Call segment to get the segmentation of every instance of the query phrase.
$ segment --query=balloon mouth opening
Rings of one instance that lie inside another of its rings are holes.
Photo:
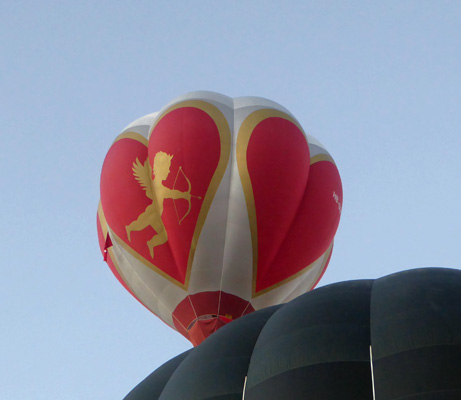
[[[232,294],[221,291],[213,292],[201,292],[189,295],[182,300],[176,307],[172,314],[175,328],[180,333],[195,346],[226,324],[244,315],[255,311],[250,302]]]
[[[232,316],[225,316],[214,314],[206,314],[198,317],[188,325],[187,332],[190,340],[194,346],[196,346],[223,326],[232,321]]]
[[[232,316],[228,315],[207,314],[198,317],[191,322],[186,329],[189,331],[200,321],[201,322],[207,323],[208,322],[212,322],[212,320],[218,320],[218,319],[225,324],[226,324],[232,321]]]

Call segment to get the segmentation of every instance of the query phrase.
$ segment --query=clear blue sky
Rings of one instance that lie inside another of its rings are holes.
[[[0,400],[42,399],[120,399],[156,367],[190,347],[188,342],[149,313],[121,287],[102,260],[96,237],[96,211],[99,198],[99,175],[104,156],[118,132],[134,119],[157,110],[173,98],[191,90],[213,90],[233,97],[249,95],[268,97],[288,108],[310,134],[318,138],[334,156],[343,179],[344,207],[330,266],[320,285],[356,278],[375,278],[401,270],[424,266],[460,267],[461,139],[461,3],[453,1],[309,1],[170,1],[98,1],[5,1],[0,2],[0,147],[1,221],[0,262]]]

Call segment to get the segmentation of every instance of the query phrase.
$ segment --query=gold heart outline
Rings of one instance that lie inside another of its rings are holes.
[[[291,116],[281,111],[273,109],[260,109],[248,115],[241,125],[238,134],[236,148],[236,156],[239,173],[245,197],[250,225],[250,229],[252,244],[253,259],[252,288],[252,298],[255,298],[271,291],[297,278],[312,269],[317,260],[310,264],[291,276],[271,286],[257,292],[256,288],[258,257],[258,245],[257,222],[254,195],[253,191],[247,163],[247,150],[250,138],[257,125],[265,119],[274,117],[284,119],[296,125],[308,142],[304,131],[298,122]],[[314,281],[315,283],[323,273],[333,247],[332,242],[323,255],[325,257],[324,262]],[[333,159],[326,154],[320,154],[310,159],[310,165],[322,161],[329,161],[334,163]]]
[[[166,110],[157,118],[149,133],[150,138],[157,124],[169,113],[177,109],[186,107],[195,108],[204,111],[214,122],[218,130],[221,148],[219,161],[208,187],[207,193],[204,197],[195,228],[189,253],[185,280],[184,284],[173,278],[158,267],[146,259],[134,250],[111,230],[111,239],[114,240],[139,261],[169,281],[182,289],[187,291],[189,284],[192,265],[198,241],[210,207],[216,193],[221,182],[230,159],[231,137],[230,127],[223,113],[215,106],[203,100],[188,100],[176,104],[170,107]],[[114,142],[124,138],[128,138],[139,141],[148,147],[148,142],[146,138],[139,134],[132,132],[127,132],[118,136]],[[119,265],[115,266],[122,277]],[[107,221],[101,221],[101,226],[106,225]],[[116,265],[115,259],[112,259]]]

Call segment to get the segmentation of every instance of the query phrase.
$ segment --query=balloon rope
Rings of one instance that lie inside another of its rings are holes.
[[[243,316],[246,311],[251,303],[249,301],[246,306],[240,316],[240,317]]]
[[[244,385],[243,387],[242,400],[244,400],[245,396],[246,385],[247,381],[247,376],[245,376]]]
[[[374,381],[373,364],[373,357],[372,352],[372,348],[371,344],[369,348],[370,350],[370,362],[371,370],[372,386],[373,400],[375,400],[375,386]]]

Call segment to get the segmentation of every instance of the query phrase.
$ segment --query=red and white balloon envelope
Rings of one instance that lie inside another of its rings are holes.
[[[122,131],[108,151],[101,172],[101,196],[97,221],[100,247],[111,270],[123,286],[148,309],[196,345],[227,322],[258,309],[288,301],[312,289],[317,283],[328,265],[341,212],[342,188],[338,170],[331,156],[319,142],[307,135],[293,116],[281,106],[269,100],[253,97],[232,98],[212,92],[194,92],[175,99],[159,112],[138,119]]]

